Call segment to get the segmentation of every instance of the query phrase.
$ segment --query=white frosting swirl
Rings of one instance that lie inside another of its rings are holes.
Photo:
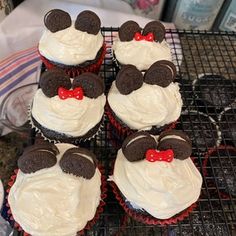
[[[180,115],[182,106],[182,102],[181,95],[179,91],[179,87],[177,83],[172,83],[165,88],[161,87],[157,85],[151,85],[143,83],[142,87],[134,91],[127,95],[121,95],[116,86],[114,81],[108,95],[108,101],[111,108],[119,119],[120,119],[127,125],[132,129],[145,130],[150,130],[154,126],[159,127],[177,120]]]
[[[46,29],[41,38],[39,42],[39,51],[41,55],[52,61],[64,64],[65,65],[77,65],[89,60],[94,60],[100,48],[102,47],[104,39],[100,31],[97,35],[89,34],[87,32],[83,32],[75,29],[73,23],[72,26],[63,30],[53,33]]]
[[[137,208],[141,208],[143,209],[153,216],[159,219],[167,219],[175,215],[185,209],[198,200],[200,194],[202,182],[202,177],[190,158],[183,160],[174,159],[173,161],[169,163],[163,161],[150,162],[145,160],[134,162],[129,162],[124,156],[121,149],[118,152],[113,175],[109,178],[114,181],[120,190],[130,203]]]
[[[127,42],[123,42],[118,39],[114,42],[113,49],[114,53],[117,60],[122,64],[130,64],[134,65],[140,70],[146,70],[155,62],[161,60],[165,60],[172,61],[171,50],[169,46],[166,41],[163,40],[161,43],[145,41],[146,40],[138,41],[134,40]]]
[[[31,174],[24,174],[23,172],[19,171],[15,182],[10,191],[8,199],[11,209],[14,218],[26,232],[34,236],[71,236],[76,235],[77,232],[83,229],[89,220],[93,219],[100,201],[101,189],[100,191],[101,181],[101,175],[98,169],[96,169],[95,175],[89,180],[69,174],[63,173],[57,161],[57,164],[50,168],[43,169]],[[66,150],[75,146],[69,144],[57,144],[60,153],[57,157],[58,161]]]
[[[46,128],[75,137],[81,136],[85,134],[100,122],[103,116],[106,99],[104,93],[95,99],[89,98],[84,96],[82,100],[78,100],[74,98],[69,98],[65,100],[60,99],[58,95],[51,98],[45,96],[40,88],[36,93],[33,100],[32,111],[32,115],[35,120],[40,124]]]

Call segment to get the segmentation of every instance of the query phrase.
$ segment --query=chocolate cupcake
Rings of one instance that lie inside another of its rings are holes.
[[[236,82],[232,80],[228,79],[227,79],[221,75],[205,74],[207,75],[199,75],[199,77],[193,81],[193,90],[196,95],[198,99],[196,100],[199,105],[203,110],[202,111],[208,110],[208,112],[217,113],[218,113],[220,109],[222,109],[227,106],[228,106],[233,102],[235,101],[236,97]]]
[[[222,223],[225,222],[225,221],[221,213],[222,209],[220,205],[214,202],[211,203],[213,210],[212,210],[210,205],[208,202],[200,201],[199,205],[196,210],[196,211],[192,213],[189,219],[184,220],[182,226],[181,224],[181,229],[179,226],[173,227],[169,227],[168,231],[167,236],[196,236],[194,235],[201,236],[213,236],[217,235],[219,236],[223,236],[230,235],[227,233],[229,233],[225,224]],[[212,215],[212,211],[214,212],[214,216]]]
[[[221,197],[227,197],[228,199],[229,195],[230,195],[234,197],[236,196],[236,176],[235,172],[236,164],[236,148],[235,148],[231,146],[220,146],[220,147],[208,150],[208,151],[205,156],[206,157],[204,161],[204,170],[206,175],[222,194]]]
[[[11,178],[8,200],[10,208],[9,213],[13,219],[12,225],[18,230],[31,235],[43,235],[48,236],[55,235],[59,235],[63,236],[68,235],[75,236],[82,232],[84,228],[89,228],[94,224],[102,210],[105,189],[103,179],[99,169],[98,169],[95,155],[87,149],[82,148],[69,144],[53,144],[45,142],[28,147],[18,159],[18,164],[19,170],[16,175]]]
[[[58,142],[62,142],[77,143],[83,140],[89,139],[95,135],[98,132],[102,122],[104,112],[104,108],[106,100],[104,93],[105,88],[103,79],[96,75],[88,72],[78,76],[71,80],[69,76],[62,71],[57,69],[53,69],[43,73],[40,79],[40,87],[37,91],[32,102],[30,118],[34,127],[41,132],[46,139],[52,140]]]
[[[221,113],[218,118],[220,130],[221,130],[223,142],[226,144],[234,145],[236,148],[236,103],[235,103],[230,106],[225,108]]]
[[[215,120],[211,117],[202,112],[192,110],[192,111],[185,110],[181,115],[179,121],[181,122],[177,124],[177,128],[181,129],[188,134],[188,135],[192,141],[193,145],[193,152],[196,153],[201,152],[205,152],[208,148],[216,146],[220,146],[219,145],[221,141],[221,133],[217,124]]]
[[[168,61],[158,61],[153,64],[146,72],[144,75],[134,65],[124,65],[117,75],[116,79],[112,84],[111,88],[108,94],[108,99],[107,114],[112,127],[111,130],[115,130],[120,141],[121,144],[126,136],[137,130],[145,130],[153,134],[159,133],[165,129],[172,127],[173,123],[179,118],[182,106],[182,101],[178,84],[174,82],[176,71],[174,64]]]
[[[103,36],[100,30],[101,22],[98,16],[94,12],[87,10],[79,13],[75,21],[73,21],[68,13],[59,9],[52,9],[44,17],[44,23],[46,28],[39,42],[38,49],[42,60],[48,69],[55,68],[62,68],[71,78],[85,72],[89,72],[98,73],[99,70],[105,55],[106,49]]]
[[[133,134],[127,137],[123,143],[122,148],[118,151],[114,167],[113,175],[110,177],[115,195],[121,205],[128,214],[135,219],[144,223],[153,225],[160,224],[169,224],[174,223],[188,216],[189,212],[195,207],[195,203],[198,199],[201,191],[202,177],[193,163],[190,157],[192,149],[191,142],[186,134],[177,130],[165,131],[159,136],[153,136],[146,132],[142,131]]]
[[[136,66],[140,71],[144,71],[148,69],[154,62],[161,60],[165,60],[172,61],[171,50],[164,38],[165,36],[165,27],[161,22],[157,21],[152,21],[146,24],[143,29],[139,26],[137,22],[131,20],[122,24],[119,29],[118,34],[118,39],[114,40],[113,49],[113,55],[115,64],[119,70],[121,66],[130,64]]]

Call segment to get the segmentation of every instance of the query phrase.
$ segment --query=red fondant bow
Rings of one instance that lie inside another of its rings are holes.
[[[62,87],[59,87],[58,91],[58,95],[60,98],[61,99],[74,98],[80,100],[82,100],[84,95],[83,93],[83,89],[80,87],[78,87],[72,90],[68,90]]]
[[[174,153],[172,149],[164,150],[166,151],[161,151],[154,149],[149,149],[148,151],[147,149],[146,156],[146,160],[151,161],[149,162],[162,161],[170,162],[172,161],[174,157]]]
[[[153,42],[154,41],[154,37],[153,33],[149,33],[145,36],[144,37],[141,33],[137,32],[136,31],[134,38],[136,41],[140,41],[143,40]]]

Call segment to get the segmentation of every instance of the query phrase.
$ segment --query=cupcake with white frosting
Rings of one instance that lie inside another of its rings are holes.
[[[111,124],[113,132],[116,132],[118,137],[122,143],[125,137],[136,130],[144,130],[154,134],[158,134],[163,130],[172,128],[175,121],[179,118],[183,104],[182,101],[178,83],[174,82],[176,73],[176,69],[173,63],[164,60],[155,62],[144,74],[132,65],[123,66],[117,75],[116,80],[113,82],[107,98],[108,102],[107,110],[107,114]]]
[[[40,131],[45,138],[51,140],[58,142],[75,143],[84,140],[92,138],[99,130],[103,120],[104,108],[106,100],[104,93],[105,88],[103,79],[93,73],[87,72],[72,79],[62,71],[57,69],[52,69],[43,73],[40,79],[40,87],[36,92],[31,107],[30,117],[33,127]]]
[[[114,42],[113,47],[113,51],[114,61],[119,67],[123,65],[131,64],[137,67],[139,70],[144,71],[148,69],[154,62],[161,60],[165,60],[172,61],[171,48],[164,39],[165,35],[165,26],[158,21],[152,21],[147,24],[143,29],[139,26],[137,22],[133,21],[127,21],[120,26],[118,33],[118,38]]]
[[[85,228],[89,228],[98,218],[98,216],[102,209],[104,194],[104,183],[99,169],[98,169],[95,155],[87,149],[77,147],[70,144],[58,144],[54,145],[46,142],[26,148],[18,163],[19,170],[16,176],[14,176],[12,186],[9,193],[8,198],[11,214],[15,222],[14,226],[19,230],[22,230],[30,235],[45,236],[59,235],[62,236],[75,236],[79,232]]]
[[[175,130],[164,132],[159,136],[153,136],[143,131],[132,134],[123,143],[122,148],[118,151],[114,167],[113,175],[110,178],[116,197],[125,210],[129,215],[137,220],[147,224],[166,224],[175,223],[187,216],[192,209],[196,206],[196,202],[200,195],[202,182],[202,178],[199,172],[190,158],[191,152],[191,141],[183,132]]]
[[[53,9],[46,14],[44,18],[44,23],[46,28],[39,42],[38,49],[42,60],[48,69],[58,67],[66,71],[69,76],[74,77],[84,72],[91,72],[98,73],[100,67],[104,58],[106,49],[103,36],[100,31],[101,23],[99,18],[94,12],[86,10],[80,13],[77,17],[75,21],[72,21],[70,15],[65,11],[58,9]]]

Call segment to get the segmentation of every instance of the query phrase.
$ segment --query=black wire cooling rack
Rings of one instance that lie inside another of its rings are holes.
[[[109,185],[105,209],[99,220],[91,230],[85,232],[86,235],[97,236],[119,235],[150,236],[173,236],[182,235],[186,236],[195,235],[200,236],[204,235],[213,236],[217,235],[221,236],[236,235],[236,154],[234,150],[236,143],[235,131],[236,121],[236,112],[233,101],[236,95],[236,46],[236,35],[232,33],[220,33],[197,31],[179,31],[167,30],[166,38],[172,49],[173,59],[178,71],[177,79],[179,83],[184,105],[182,114],[177,124],[177,128],[187,132],[193,143],[193,154],[195,163],[204,177],[201,195],[196,209],[184,220],[175,225],[161,226],[153,226],[145,225],[134,220],[127,215],[115,199]],[[118,150],[114,146],[114,140],[110,139],[108,122],[105,118],[105,124],[101,134],[91,141],[82,144],[95,152],[100,162],[104,165],[107,177],[110,173]],[[106,57],[99,74],[105,79],[107,92],[118,71],[113,62],[111,46],[117,35],[118,28],[103,28],[102,31],[108,47]],[[206,161],[206,153],[212,150],[215,145],[221,148],[216,148],[214,154]],[[193,90],[192,82],[197,79],[196,85]],[[230,145],[231,151],[225,149],[225,145]],[[32,134],[30,142],[34,141],[35,134]]]

